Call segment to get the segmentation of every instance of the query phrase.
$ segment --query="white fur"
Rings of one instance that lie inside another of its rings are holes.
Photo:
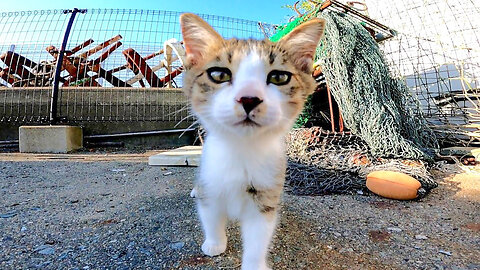
[[[253,186],[259,190],[273,188],[278,182],[278,167],[285,162],[283,134],[291,125],[292,120],[286,121],[282,113],[281,105],[286,99],[275,86],[266,84],[266,73],[264,64],[256,53],[252,53],[243,60],[235,74],[232,85],[225,84],[224,88],[218,91],[213,98],[207,111],[198,113],[201,121],[207,130],[207,135],[204,145],[200,170],[201,198],[198,203],[198,210],[205,234],[205,240],[202,246],[202,250],[206,255],[213,256],[218,255],[225,251],[227,240],[225,232],[225,226],[227,218],[239,220],[241,224],[243,247],[242,270],[248,270],[269,269],[266,260],[269,244],[275,228],[276,220],[276,214],[271,213],[267,215],[260,212],[251,195],[246,192],[248,186]],[[262,117],[256,116],[257,109],[252,110],[249,116],[261,126],[244,126],[236,124],[246,119],[246,114],[242,106],[237,100],[243,96],[256,96],[264,100],[259,108],[267,111]],[[191,195],[196,197],[199,193],[194,190]]]
[[[202,123],[209,132],[219,132],[229,136],[235,136],[258,135],[258,131],[265,131],[278,126],[280,121],[284,119],[281,109],[281,104],[285,99],[278,90],[276,86],[272,84],[266,85],[266,72],[264,63],[259,57],[257,53],[252,52],[242,61],[234,75],[232,84],[225,83],[225,87],[214,96],[211,105],[212,109],[211,114],[211,121],[207,121],[200,116]],[[263,99],[263,103],[249,113],[251,119],[255,121],[263,127],[261,129],[248,127],[239,127],[234,125],[246,119],[246,114],[241,104],[236,101],[245,96],[255,96]],[[266,110],[266,114],[260,118],[258,114],[258,110]]]

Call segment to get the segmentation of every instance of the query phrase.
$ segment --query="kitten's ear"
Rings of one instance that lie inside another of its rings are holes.
[[[219,45],[223,43],[223,38],[206,22],[198,16],[194,14],[190,13],[185,13],[180,16],[180,21],[184,44],[186,51],[187,63],[191,66],[201,63],[204,59],[210,47]]]
[[[315,18],[298,26],[287,35],[280,40],[283,46],[292,57],[295,65],[296,66],[303,71],[310,73],[312,69],[313,61],[317,46],[324,32],[325,26],[325,20],[323,19]]]

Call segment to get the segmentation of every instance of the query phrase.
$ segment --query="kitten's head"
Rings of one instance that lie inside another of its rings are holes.
[[[312,59],[324,29],[325,20],[313,19],[300,25],[277,43],[273,43],[267,40],[252,40],[224,39],[209,25],[195,14],[183,14],[180,19],[186,52],[185,70],[183,88],[191,101],[193,110],[199,118],[201,122],[209,132],[219,132],[244,136],[266,134],[282,134],[289,129],[302,109],[307,96],[314,90],[314,80],[311,75],[312,69]]]

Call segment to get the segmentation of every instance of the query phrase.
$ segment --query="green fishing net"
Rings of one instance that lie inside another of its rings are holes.
[[[352,133],[330,133],[320,132],[315,129],[293,129],[287,139],[287,153],[289,160],[287,175],[287,190],[295,194],[314,195],[329,193],[339,193],[364,189],[366,173],[376,170],[389,170],[407,173],[420,181],[422,185],[421,197],[437,185],[428,171],[429,164],[438,146],[435,136],[422,115],[418,99],[412,95],[403,80],[393,76],[383,54],[375,41],[360,22],[335,11],[314,12],[314,16],[323,17],[326,21],[325,36],[317,48],[316,58],[319,62],[329,87],[337,103],[347,128]],[[305,15],[283,27],[271,40],[278,40],[306,19]]]
[[[317,50],[316,59],[320,61],[324,75],[335,99],[338,104],[345,122],[346,127],[354,134],[358,136],[366,142],[374,156],[416,159],[431,159],[434,149],[438,149],[436,138],[432,130],[428,127],[425,119],[422,115],[418,99],[411,95],[408,88],[402,79],[393,77],[384,56],[375,41],[367,30],[358,22],[340,13],[330,11],[320,14],[326,21],[325,36]]]

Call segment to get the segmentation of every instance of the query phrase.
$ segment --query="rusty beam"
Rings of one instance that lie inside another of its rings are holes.
[[[141,72],[144,77],[151,87],[163,87],[165,83],[161,81],[146,62],[146,60],[139,55],[133,48],[130,48],[125,50],[124,49],[123,53],[126,59],[130,69],[134,70],[137,69]]]

